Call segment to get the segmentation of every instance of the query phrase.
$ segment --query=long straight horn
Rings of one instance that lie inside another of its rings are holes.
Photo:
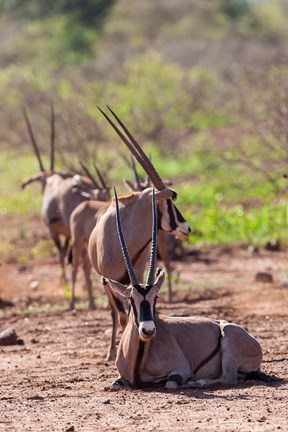
[[[98,183],[94,177],[89,170],[87,166],[83,164],[84,163],[80,161],[80,165],[83,170],[87,176],[92,182],[97,189],[100,189],[100,187]]]
[[[133,287],[140,284],[139,283],[131,261],[128,250],[125,240],[124,235],[122,230],[120,214],[117,193],[115,187],[114,188],[114,194],[116,206],[116,221],[118,234],[121,247],[122,253],[131,284]]]
[[[131,141],[131,143],[142,159],[142,162],[137,159],[145,171],[151,179],[151,180],[153,184],[158,190],[162,190],[166,188],[162,180],[151,161],[147,156],[140,145],[138,143],[125,125],[109,106],[107,106],[107,107],[122,128],[124,130],[128,137]]]
[[[98,108],[116,132],[132,153],[148,175],[150,176],[152,182],[157,189],[162,190],[166,188],[161,178],[153,165],[140,146],[137,142],[124,124],[112,110],[108,105],[107,107],[122,128],[124,132],[125,132],[129,139],[126,137],[112,121],[98,106]]]
[[[137,186],[138,190],[141,190],[141,185],[140,180],[136,167],[135,161],[133,155],[131,155],[131,164],[134,174],[135,181]]]
[[[106,189],[107,189],[107,185],[104,178],[101,173],[99,169],[98,168],[94,162],[93,165],[93,166],[101,182],[103,188]]]
[[[28,131],[35,154],[38,161],[39,165],[41,171],[45,171],[43,164],[41,159],[40,152],[38,145],[37,145],[33,130],[29,117],[27,109],[24,106],[23,108],[23,114],[24,118]]]
[[[54,107],[53,103],[51,103],[50,112],[50,126],[51,130],[50,141],[50,170],[52,171],[54,170],[55,160],[55,116]]]
[[[157,233],[158,229],[157,218],[157,212],[155,198],[155,191],[153,187],[152,196],[152,209],[153,219],[152,238],[151,249],[150,262],[148,274],[146,284],[146,286],[150,286],[154,284],[156,270],[157,256]]]

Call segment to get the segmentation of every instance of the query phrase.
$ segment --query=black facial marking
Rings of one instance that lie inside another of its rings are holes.
[[[126,314],[126,312],[123,304],[122,301],[112,294],[114,301],[118,311]]]
[[[153,319],[149,302],[147,300],[143,300],[140,304],[140,322],[147,321],[152,321]]]
[[[149,303],[145,298],[145,297],[149,292],[153,286],[154,285],[148,285],[144,288],[139,285],[137,285],[133,287],[137,292],[143,296],[143,300],[140,304],[140,321],[154,320],[153,319],[153,317],[151,313],[151,309]],[[133,297],[130,297],[130,303],[133,311],[135,324],[138,329],[139,326],[139,319],[136,306]],[[155,298],[153,310],[155,311],[155,308],[156,300]]]
[[[175,231],[177,227],[177,226],[174,213],[173,210],[173,205],[171,201],[172,200],[166,200],[168,210],[169,218],[170,227],[172,231]]]
[[[161,225],[162,215],[163,217],[162,213],[158,207],[157,208],[157,221],[158,229],[161,229]]]
[[[144,288],[139,285],[135,285],[134,288],[135,289],[137,290],[139,294],[141,294],[144,298],[145,300],[145,297],[150,291],[153,286],[154,285],[148,285]]]
[[[139,322],[138,318],[137,309],[133,298],[131,296],[130,298],[130,302],[133,312],[135,324],[138,329],[139,326]]]
[[[177,208],[178,207],[174,206],[176,212],[177,218],[180,223],[186,222],[186,221],[180,212]]]
[[[177,198],[177,194],[173,189],[172,193],[173,191],[172,200],[176,200]]]

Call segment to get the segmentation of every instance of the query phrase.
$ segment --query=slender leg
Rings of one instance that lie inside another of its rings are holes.
[[[89,302],[89,308],[93,310],[97,309],[96,308],[93,296],[93,290],[91,278],[91,264],[88,256],[86,246],[83,252],[82,259],[83,270],[85,279],[85,286],[87,290],[88,294]]]
[[[61,269],[61,275],[66,285],[67,281],[65,269],[65,258],[67,251],[69,243],[70,238],[65,238],[65,240],[64,247],[62,244],[60,239],[58,235],[53,235],[52,238],[58,250],[60,263]]]
[[[75,308],[75,289],[77,278],[78,269],[80,260],[80,257],[79,248],[75,242],[72,246],[72,264],[71,289],[70,308],[71,310]]]
[[[109,286],[103,278],[102,283],[108,298],[109,305],[111,310],[112,326],[112,333],[108,352],[106,361],[115,360],[116,356],[116,337],[118,322],[121,324],[122,329],[124,329],[127,323],[127,315],[125,311],[125,308],[122,301],[114,296],[111,291]]]

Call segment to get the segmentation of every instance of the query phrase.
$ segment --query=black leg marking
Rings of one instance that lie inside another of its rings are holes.
[[[173,374],[169,376],[168,377],[166,382],[176,382],[178,386],[182,385],[183,381],[183,379],[181,375],[177,374]]]

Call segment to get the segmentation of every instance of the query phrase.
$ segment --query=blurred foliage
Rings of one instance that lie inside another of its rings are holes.
[[[250,6],[248,1],[246,0],[221,0],[221,10],[230,17],[234,19],[238,19],[244,15],[248,15],[251,11],[251,6]]]
[[[104,19],[115,2],[115,0],[53,0],[53,2],[45,0],[3,0],[0,4],[0,12],[4,12],[21,19],[26,19],[30,20],[37,19],[47,19],[45,18],[66,14],[69,18],[70,22],[77,22],[88,27],[100,27],[103,23]]]
[[[19,40],[15,48],[15,56],[21,47],[26,52],[25,57],[31,60],[31,57],[38,56],[37,61],[43,63],[51,60],[58,65],[62,63],[83,63],[92,57],[93,49],[93,43],[98,39],[107,16],[115,0],[56,0],[52,2],[44,0],[5,0],[0,3],[0,12],[4,13],[11,19],[15,19],[21,22],[25,21],[22,30],[24,39]],[[32,38],[33,44],[26,44]]]
[[[38,170],[21,113],[23,104],[28,108],[38,144],[46,163],[49,152],[50,129],[49,120],[49,105],[54,100],[56,115],[56,167],[78,167],[80,159],[90,162],[95,159],[105,171],[111,182],[119,182],[128,171],[118,154],[127,151],[97,108],[107,104],[113,108],[152,157],[162,176],[174,179],[180,202],[193,228],[193,241],[211,243],[252,242],[263,243],[269,236],[285,238],[284,196],[286,185],[282,175],[287,166],[288,124],[288,56],[287,52],[288,32],[288,3],[284,0],[204,0],[200,2],[164,0],[131,1],[127,0],[58,0],[51,2],[40,0],[5,0],[0,3],[0,92],[1,101],[0,132],[0,165],[1,171],[0,216],[38,211],[41,204],[40,190],[34,186],[22,192],[18,189],[19,180]]]

